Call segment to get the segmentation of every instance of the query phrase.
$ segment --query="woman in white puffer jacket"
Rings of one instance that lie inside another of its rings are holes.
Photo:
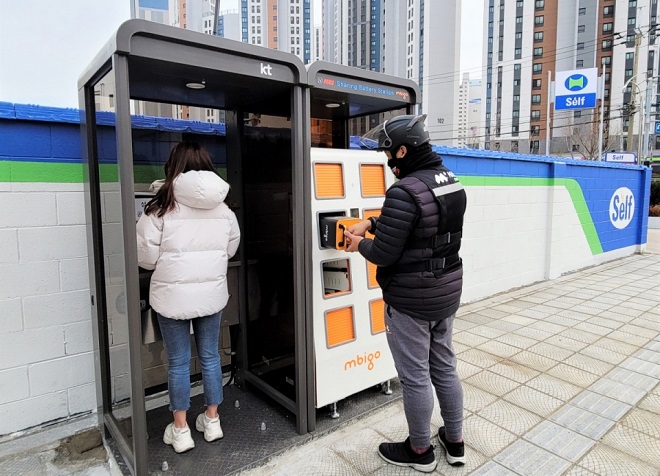
[[[223,398],[222,381],[218,343],[222,311],[228,302],[227,273],[228,261],[236,252],[241,238],[236,216],[224,202],[230,187],[215,171],[208,152],[197,143],[183,141],[174,147],[165,166],[166,178],[154,197],[147,205],[137,224],[137,246],[139,267],[154,270],[151,280],[149,299],[152,307],[156,312],[168,357],[168,387],[174,420],[165,429],[163,440],[178,453],[192,449],[194,444],[186,419],[190,403],[190,325],[192,324],[202,371],[206,410],[196,418],[196,429],[204,434],[205,441],[212,441],[223,437],[217,409]]]

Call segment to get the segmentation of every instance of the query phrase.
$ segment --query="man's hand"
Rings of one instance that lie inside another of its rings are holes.
[[[349,227],[348,231],[353,235],[361,237],[364,237],[365,233],[370,230],[371,226],[371,220],[362,220],[362,221]],[[346,233],[345,236],[349,236]]]
[[[356,234],[351,233],[350,229],[361,225],[359,224],[350,227],[343,233],[347,241],[347,245],[346,250],[348,252],[354,252],[358,251],[359,244],[363,237]]]

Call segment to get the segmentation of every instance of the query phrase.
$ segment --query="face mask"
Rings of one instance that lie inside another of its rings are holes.
[[[388,160],[387,164],[390,168],[395,176],[399,178],[400,171],[400,167],[401,159],[399,158],[395,158]]]

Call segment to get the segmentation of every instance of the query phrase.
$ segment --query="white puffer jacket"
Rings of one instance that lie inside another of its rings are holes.
[[[211,171],[189,171],[176,178],[173,184],[176,207],[159,219],[155,213],[142,215],[137,224],[137,246],[139,267],[155,270],[151,279],[149,300],[152,308],[165,317],[176,319],[187,319],[211,315],[225,308],[229,297],[226,278],[229,259],[236,253],[241,238],[236,216],[224,202],[230,186],[221,178]]]

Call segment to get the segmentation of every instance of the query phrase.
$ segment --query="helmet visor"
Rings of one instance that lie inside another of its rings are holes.
[[[360,141],[361,145],[368,149],[377,150],[387,150],[391,148],[392,144],[392,140],[388,135],[385,126],[387,121],[375,127],[360,137]]]

